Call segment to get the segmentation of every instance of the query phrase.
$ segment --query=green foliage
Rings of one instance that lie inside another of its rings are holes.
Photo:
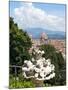
[[[28,59],[32,58],[31,57],[28,51],[29,49],[32,45],[31,40],[26,32],[25,32],[21,29],[19,29],[17,24],[15,22],[14,24],[13,18],[10,17],[9,22],[9,27],[10,31],[9,29],[10,34],[9,32],[10,38],[10,65],[22,65],[24,61],[24,60]]]
[[[51,57],[56,50],[52,45],[43,45],[39,48],[42,50],[44,50],[45,54],[43,55],[46,59]]]
[[[46,82],[45,87],[50,87],[52,85],[48,83],[47,84]]]
[[[56,52],[56,49],[51,45],[43,45],[39,48],[42,50],[44,50],[45,54],[42,56],[46,58],[46,59],[50,58],[51,59],[51,63],[55,65],[55,71],[56,75],[55,78],[52,79],[48,81],[45,81],[45,83],[48,83],[52,85],[65,85],[66,83],[66,67],[65,69],[66,65],[66,64],[62,55],[61,52]]]
[[[22,77],[20,81],[20,79],[18,76],[19,79],[17,81],[13,76],[11,77],[10,77],[9,81],[10,79],[9,84],[9,88],[13,89],[14,88],[31,88],[35,87],[34,83],[30,80],[27,80]]]

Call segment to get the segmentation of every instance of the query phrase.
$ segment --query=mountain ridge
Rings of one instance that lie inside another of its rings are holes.
[[[40,38],[41,33],[43,32],[47,34],[49,39],[65,39],[65,32],[63,31],[56,31],[50,30],[39,28],[29,28],[25,30],[28,34],[31,34],[33,38],[37,39]]]

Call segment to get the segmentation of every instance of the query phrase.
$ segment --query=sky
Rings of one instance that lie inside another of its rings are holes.
[[[14,21],[18,24],[20,28],[24,29],[33,28],[37,28],[46,29],[44,30],[48,29],[46,30],[59,31],[64,31],[65,33],[65,10],[66,6],[63,4],[52,4],[48,3],[50,4],[46,3],[34,3],[30,2],[16,1],[10,1],[9,6],[10,12],[10,16],[14,18]]]

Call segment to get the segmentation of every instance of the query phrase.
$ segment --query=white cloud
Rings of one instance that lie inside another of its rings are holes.
[[[65,31],[65,19],[64,18],[53,15],[48,14],[47,12],[41,9],[37,8],[32,5],[32,3],[24,3],[24,4],[19,7],[20,8],[15,8],[14,12],[16,20],[17,23],[18,21],[19,26],[22,28],[37,28],[37,27],[46,29],[55,30],[61,31]]]

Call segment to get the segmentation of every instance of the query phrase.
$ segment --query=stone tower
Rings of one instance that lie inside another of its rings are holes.
[[[48,35],[47,34],[43,32],[44,33],[41,33],[40,39],[40,43],[43,44],[48,44]]]

